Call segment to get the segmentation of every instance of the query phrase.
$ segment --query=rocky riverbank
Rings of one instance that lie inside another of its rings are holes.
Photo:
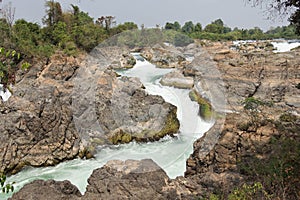
[[[129,56],[124,56],[124,49],[118,48],[98,48],[88,56],[83,56],[78,58],[54,55],[48,63],[38,62],[32,66],[27,74],[20,73],[17,77],[17,82],[13,89],[13,96],[7,101],[0,104],[0,129],[1,133],[0,156],[1,162],[0,171],[7,173],[16,173],[26,166],[32,166],[37,167],[55,165],[61,162],[78,157],[92,157],[95,150],[95,146],[101,144],[110,144],[127,143],[133,140],[144,142],[157,140],[167,135],[171,135],[178,132],[179,122],[176,116],[176,107],[164,101],[161,96],[147,95],[142,84],[137,78],[119,78],[111,69],[111,63],[123,65],[125,58],[133,59]]]
[[[251,185],[258,182],[264,186],[253,194],[255,198],[264,199],[268,194],[270,198],[289,199],[296,199],[300,196],[299,191],[299,150],[300,116],[300,91],[299,86],[300,50],[275,54],[267,43],[234,48],[232,42],[214,42],[202,41],[187,47],[176,48],[176,52],[161,46],[142,50],[144,56],[150,60],[174,60],[174,65],[181,73],[180,77],[188,77],[194,79],[193,90],[210,102],[212,107],[216,110],[216,123],[205,135],[194,143],[194,152],[187,161],[187,169],[185,176],[170,180],[159,166],[150,160],[136,161],[111,161],[104,166],[95,170],[88,180],[89,184],[84,195],[78,193],[77,189],[68,182],[42,181],[36,181],[27,185],[17,193],[13,195],[12,199],[20,199],[29,198],[38,199],[45,196],[61,198],[86,199],[117,199],[141,199],[147,197],[158,199],[191,199],[208,198],[213,195],[219,195],[220,199],[226,199],[235,188],[241,188],[244,183]],[[178,65],[178,55],[194,55],[194,59],[183,65]],[[135,83],[135,90],[140,90],[142,86],[137,80],[128,80]],[[118,88],[118,83],[114,84]],[[42,192],[32,192],[37,190]],[[104,83],[104,79],[100,84]]]

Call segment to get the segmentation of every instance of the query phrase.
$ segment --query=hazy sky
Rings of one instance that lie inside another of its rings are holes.
[[[227,26],[231,27],[248,28],[259,27],[267,31],[271,26],[286,25],[289,23],[285,20],[279,20],[273,21],[267,20],[262,8],[255,8],[245,4],[245,0],[105,0],[64,0],[66,1],[58,0],[62,5],[64,10],[70,9],[70,4],[78,5],[82,11],[88,12],[92,17],[97,18],[104,15],[111,15],[116,17],[117,23],[122,23],[126,21],[132,21],[139,25],[143,24],[147,27],[153,27],[157,24],[164,26],[167,21],[171,22],[178,21],[182,24],[187,21],[200,22],[203,27],[216,19],[221,18]],[[2,4],[6,4],[11,1],[16,10],[16,18],[23,18],[30,21],[41,23],[41,19],[45,13],[45,0],[3,0]]]

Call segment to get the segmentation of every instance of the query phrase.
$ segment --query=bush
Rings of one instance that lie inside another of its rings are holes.
[[[279,138],[273,138],[270,142],[269,146],[263,150],[266,155],[261,159],[254,156],[248,157],[250,156],[243,157],[239,163],[238,162],[238,167],[241,173],[247,177],[248,181],[260,182],[264,187],[266,192],[272,195],[272,199],[298,199],[299,195],[300,185],[300,143],[299,139],[293,139],[282,136]],[[256,151],[260,151],[259,149]]]
[[[286,114],[282,114],[279,119],[280,119],[281,122],[295,122],[297,119],[298,118],[294,115],[290,113],[284,113]]]
[[[193,43],[193,39],[192,39],[186,35],[178,33],[177,33],[174,38],[174,45],[177,46],[185,46],[189,44]]]
[[[3,193],[7,193],[12,192],[14,191],[14,187],[13,184],[15,183],[6,183],[6,177],[3,173],[2,175],[1,173],[0,178],[1,192]]]

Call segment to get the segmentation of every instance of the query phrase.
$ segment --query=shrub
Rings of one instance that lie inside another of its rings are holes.
[[[0,181],[1,189],[2,193],[9,193],[10,191],[12,192],[14,191],[14,187],[13,184],[15,183],[6,183],[6,176],[3,174],[1,174],[0,177]]]

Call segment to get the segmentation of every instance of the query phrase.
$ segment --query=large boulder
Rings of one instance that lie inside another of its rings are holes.
[[[86,193],[84,194],[83,199],[167,199],[167,194],[164,193],[164,186],[165,188],[169,179],[165,172],[155,163],[151,160],[147,159],[146,160],[136,161],[132,160],[122,161],[111,161],[101,168],[94,170],[92,174],[88,180],[88,184]]]
[[[171,45],[167,46],[168,45],[154,45],[152,48],[146,47],[141,50],[141,55],[145,58],[150,62],[156,65],[161,68],[181,68],[187,65],[189,62],[185,57],[185,55],[177,48]]]
[[[88,181],[88,185],[85,194],[82,196],[76,187],[72,185],[69,181],[63,181],[63,182],[51,180],[47,181],[41,180],[37,180],[25,185],[22,189],[14,194],[10,200],[14,200],[29,199],[27,200],[44,199],[58,200],[65,199],[85,200],[98,199],[105,199],[109,200],[120,199],[177,199],[178,197],[174,188],[170,187],[167,187],[170,180],[166,174],[156,163],[149,159],[138,161],[134,160],[120,161],[116,160],[114,161],[110,161],[102,167],[94,170]]]
[[[133,140],[141,142],[158,140],[166,135],[171,135],[178,132],[179,126],[179,122],[176,114],[177,108],[169,103],[165,102],[162,97],[155,95],[149,95],[145,92],[144,87],[138,78],[132,78],[124,77],[118,78],[115,72],[109,70],[101,71],[96,71],[95,73],[83,72],[82,79],[80,78],[75,82],[79,83],[74,101],[75,115],[75,122],[81,129],[81,135],[88,136],[87,141],[96,144],[108,144],[127,143]],[[84,91],[84,97],[80,96],[80,91]],[[87,76],[92,73],[92,78]],[[94,84],[94,88],[90,87]]]
[[[13,194],[13,196],[8,200],[24,200],[22,199],[31,200],[37,200],[41,199],[46,200],[59,200],[63,199],[68,200],[77,200],[81,199],[81,194],[77,187],[72,184],[68,181],[58,181],[50,180],[46,181],[42,180],[35,180],[21,188],[18,192]]]
[[[186,77],[179,71],[175,70],[163,76],[160,82],[162,85],[166,86],[170,86],[178,88],[186,89],[190,89],[193,87],[194,83],[194,79],[191,77]]]

